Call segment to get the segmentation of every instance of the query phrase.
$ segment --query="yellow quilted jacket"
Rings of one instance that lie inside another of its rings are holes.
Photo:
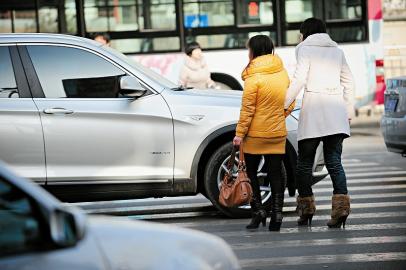
[[[236,130],[236,136],[244,138],[245,136],[254,137],[265,138],[282,137],[287,135],[285,119],[294,107],[293,103],[287,111],[284,110],[284,105],[285,97],[290,81],[287,73],[283,66],[282,60],[276,55],[269,54],[254,58],[242,73],[242,78],[244,81],[244,88],[239,121]]]

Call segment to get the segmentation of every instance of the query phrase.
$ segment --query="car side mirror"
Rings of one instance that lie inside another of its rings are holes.
[[[131,76],[122,76],[120,79],[120,95],[121,93],[124,97],[137,98],[143,96],[147,91],[139,82],[137,79]]]
[[[49,220],[49,225],[51,238],[54,243],[58,246],[62,247],[73,246],[84,237],[85,233],[86,225],[86,220],[85,215],[73,208],[68,207],[60,209],[56,209],[52,211]]]

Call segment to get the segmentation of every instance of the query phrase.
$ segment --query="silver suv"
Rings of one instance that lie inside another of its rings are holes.
[[[1,34],[0,42],[0,158],[13,167],[16,172],[42,185],[53,194],[65,201],[82,201],[171,196],[202,193],[206,196],[224,213],[230,216],[241,216],[249,212],[247,208],[229,209],[221,207],[218,203],[219,186],[231,148],[231,143],[239,114],[241,99],[241,91],[229,91],[185,89],[176,85],[114,50],[91,40],[72,36],[43,34]],[[289,133],[286,157],[284,161],[287,187],[291,196],[295,194],[294,173],[297,144],[296,139],[297,119],[291,116],[286,120]],[[269,208],[270,190],[269,183],[262,164],[259,169],[263,201]],[[317,181],[326,175],[319,147],[314,167]]]

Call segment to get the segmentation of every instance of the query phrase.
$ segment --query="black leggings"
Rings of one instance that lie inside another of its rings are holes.
[[[259,200],[261,199],[259,182],[257,176],[257,172],[260,161],[262,156],[266,157],[264,167],[265,165],[267,175],[267,179],[269,179],[271,186],[271,194],[284,194],[284,185],[282,175],[282,161],[285,154],[269,154],[265,155],[255,154],[249,154],[245,153],[244,155],[246,164],[248,177],[250,178],[254,197]]]

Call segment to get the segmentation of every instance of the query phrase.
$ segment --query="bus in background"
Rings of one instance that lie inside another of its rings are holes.
[[[205,51],[205,56],[213,78],[223,89],[242,89],[241,72],[248,62],[248,57],[245,45],[248,38],[257,34],[265,34],[270,36],[276,45],[276,53],[281,56],[289,73],[293,73],[295,66],[295,46],[299,41],[299,28],[302,21],[312,16],[325,20],[330,35],[344,51],[356,81],[356,107],[383,103],[384,82],[382,0],[265,0],[261,1],[239,0],[51,0],[28,0],[24,1],[0,1],[0,32],[58,32],[90,37],[97,32],[105,32],[111,36],[111,46],[158,72],[173,81],[178,82],[180,69],[184,60],[184,48],[186,43],[193,41],[199,42]]]

